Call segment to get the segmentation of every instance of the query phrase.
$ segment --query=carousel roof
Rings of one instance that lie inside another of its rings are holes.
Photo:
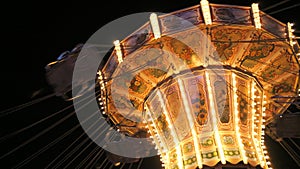
[[[178,73],[184,74],[188,71],[192,72],[197,69],[212,69],[213,67],[219,69],[232,69],[236,71],[243,72],[256,79],[263,89],[267,101],[266,110],[266,116],[267,122],[272,120],[274,115],[279,114],[286,110],[290,102],[297,96],[297,92],[299,77],[299,62],[296,55],[298,51],[298,44],[294,44],[291,40],[290,28],[290,24],[287,25],[280,22],[263,12],[259,12],[260,23],[255,19],[251,7],[245,7],[228,5],[210,4],[211,16],[211,24],[207,25],[200,5],[198,5],[171,13],[158,16],[158,21],[161,35],[158,39],[153,32],[153,28],[150,21],[146,23],[136,31],[126,38],[119,42],[119,50],[114,50],[105,65],[101,70],[108,83],[107,82],[105,94],[108,96],[108,100],[114,100],[108,103],[107,112],[111,114],[116,124],[123,120],[124,116],[134,119],[142,114],[144,107],[144,103],[153,90],[166,79]],[[131,126],[134,120],[125,120]],[[132,128],[128,130],[136,130]]]

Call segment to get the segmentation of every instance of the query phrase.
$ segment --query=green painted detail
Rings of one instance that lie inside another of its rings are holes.
[[[237,150],[224,150],[224,155],[227,156],[236,156],[240,155],[240,152]]]
[[[205,147],[208,147],[213,145],[213,143],[214,143],[212,138],[208,138],[203,140],[202,139],[201,145]]]
[[[192,143],[191,142],[187,142],[189,143],[185,144],[183,149],[184,151],[184,153],[192,152],[194,148]]]
[[[166,74],[166,72],[162,70],[153,68],[152,68],[147,69],[151,72],[149,73],[156,78],[158,78]]]
[[[249,53],[249,55],[245,56],[246,57],[242,60],[241,64],[246,67],[250,68],[254,68],[256,64],[258,64],[260,59],[267,57],[274,49],[275,47],[275,45],[271,44],[265,44],[261,45],[254,45],[250,48]]]
[[[233,145],[234,143],[234,138],[233,137],[229,135],[225,135],[224,137],[223,135],[223,140],[224,144],[229,145]]]
[[[201,89],[199,92],[199,98],[195,98],[191,100],[191,101],[193,105],[193,107],[195,107],[197,111],[195,112],[194,113],[196,117],[197,122],[199,125],[203,125],[207,123],[208,117],[208,115],[205,104],[205,98],[204,93]]]
[[[184,165],[191,165],[195,163],[197,161],[196,156],[194,156],[189,158],[185,160],[184,161]]]
[[[180,41],[176,39],[172,39],[170,45],[171,43],[171,47],[174,53],[182,59],[189,65],[192,64],[192,56],[197,56],[195,52],[194,52],[192,48],[190,48],[187,44],[183,43]]]
[[[175,153],[174,152],[171,156],[171,159],[176,159],[177,158],[177,154]]]
[[[205,159],[210,159],[218,156],[218,153],[216,151],[212,151],[214,152],[202,153],[202,158]]]
[[[248,158],[252,158],[252,159],[256,158],[256,154],[248,152],[247,151],[246,155]]]
[[[240,119],[242,124],[247,125],[248,112],[247,108],[248,104],[246,100],[242,97],[239,97],[239,105],[238,103],[239,107],[239,113]]]
[[[142,93],[147,89],[147,86],[141,81],[134,77],[131,82],[130,85],[130,87],[129,88],[133,91],[141,94]]]

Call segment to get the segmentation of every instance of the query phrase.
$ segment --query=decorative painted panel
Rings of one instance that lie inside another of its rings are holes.
[[[249,86],[249,82],[244,79],[240,77],[237,77],[237,93],[236,93],[238,97],[237,99],[238,103],[238,108],[239,118],[240,118],[239,120],[243,126],[247,126],[248,125],[248,121],[251,116],[250,106],[249,103],[250,99],[249,92],[250,87]]]
[[[230,95],[230,89],[227,84],[228,82],[223,79],[218,79],[220,80],[215,81],[213,85],[214,85],[214,90],[216,102],[217,110],[220,122],[223,123],[229,123],[231,114],[230,111],[230,103],[229,99]]]
[[[134,51],[141,47],[151,39],[153,38],[153,34],[149,22],[143,25],[143,26],[126,38],[121,42],[123,51],[124,58],[125,57]]]
[[[204,132],[208,130],[211,130],[210,124],[208,123],[209,115],[208,111],[207,94],[204,89],[204,79],[203,75],[199,74],[197,77],[193,76],[194,77],[189,78],[185,81],[187,93],[190,100],[191,110],[192,113],[195,120],[194,122],[198,133]],[[202,126],[205,125],[206,127]]]
[[[212,21],[216,23],[238,24],[241,24],[248,25],[252,24],[251,17],[251,12],[249,7],[243,7],[231,6],[213,5],[212,3],[211,7],[212,17]]]
[[[172,83],[174,84],[171,84],[166,88],[161,91],[164,93],[166,100],[165,105],[168,111],[167,113],[168,113],[170,117],[174,127],[179,141],[181,141],[190,136],[190,129],[184,108],[182,102],[182,100],[178,84],[176,83]]]
[[[231,65],[233,62],[234,56],[235,56],[243,50],[243,46],[239,41],[251,40],[250,36],[252,32],[247,29],[235,28],[228,26],[225,30],[224,27],[216,27],[212,28],[211,33],[212,39],[215,49],[213,56],[214,54],[214,59],[218,60],[225,64]]]
[[[160,16],[159,15],[160,24],[161,22],[161,27],[162,35],[166,35],[180,31],[182,31],[195,26],[203,22],[202,16],[200,14],[199,9],[200,11],[199,5],[191,8],[185,9],[172,13]]]
[[[116,69],[119,63],[118,62],[117,56],[116,55],[114,51],[113,53],[108,60],[105,65],[102,72],[103,72],[104,76],[108,78],[110,78]]]
[[[270,16],[265,14],[265,13],[260,11],[260,15],[262,28],[281,38],[286,38],[286,37],[285,33],[287,32],[285,24],[282,23],[278,21]]]

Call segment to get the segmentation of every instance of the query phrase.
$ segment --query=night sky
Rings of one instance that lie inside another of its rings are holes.
[[[86,42],[90,36],[107,23],[123,16],[140,12],[161,12],[166,13],[199,4],[199,0],[154,0],[150,1],[113,1],[113,5],[105,4],[100,1],[96,3],[83,1],[80,3],[71,2],[68,4],[49,1],[29,2],[12,2],[1,6],[8,11],[2,13],[2,43],[2,52],[1,81],[2,97],[0,107],[1,110],[24,103],[51,93],[53,89],[46,83],[44,67],[49,63],[56,60],[59,55],[66,50],[70,50],[78,44]],[[54,97],[43,102],[34,105],[28,108],[0,118],[0,133],[1,137],[46,117],[72,104],[58,97]],[[63,124],[59,126],[45,135],[1,160],[2,168],[10,168],[23,160],[29,155],[37,151],[45,145],[49,141],[67,131],[78,123],[76,116],[73,116]],[[35,128],[0,143],[1,145],[1,154],[9,151],[65,116],[73,110],[71,109]],[[31,161],[28,165],[24,165],[24,168],[42,168],[48,164],[59,152],[63,151],[65,146],[78,137],[83,131],[79,129],[70,136],[60,142],[60,143]],[[294,21],[296,30],[300,30],[300,16],[299,14],[300,6],[271,15],[275,18],[285,23]],[[249,6],[254,2],[258,2],[262,10],[270,5],[283,1],[281,0],[263,0],[259,1],[239,0],[211,0],[210,3],[229,4]],[[295,165],[290,158],[284,156],[288,155],[274,142],[270,140],[269,144],[273,146],[272,151],[275,154],[281,154],[273,158],[286,163],[290,163],[285,165],[284,169],[295,169]],[[267,13],[276,11],[299,3],[299,0],[291,0],[278,7],[266,11]],[[160,163],[156,160],[145,161],[145,166],[153,162],[157,165]],[[296,31],[296,35],[300,36],[300,31]]]

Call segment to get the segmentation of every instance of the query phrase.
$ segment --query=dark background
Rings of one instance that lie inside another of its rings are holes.
[[[0,70],[1,76],[1,98],[0,110],[1,110],[24,103],[52,92],[51,87],[46,83],[44,67],[50,62],[55,61],[59,54],[67,50],[70,50],[79,43],[84,43],[94,33],[103,26],[113,20],[129,14],[140,12],[161,12],[166,13],[199,4],[199,0],[153,0],[151,1],[111,1],[107,4],[102,1],[92,2],[85,1],[79,2],[61,3],[49,1],[29,2],[11,2],[2,5],[1,18],[2,35],[1,37],[2,45],[1,66]],[[31,124],[36,121],[50,115],[55,112],[72,104],[58,97],[55,97],[25,109],[0,118],[1,127],[0,130],[0,135],[4,136],[16,130]],[[49,142],[71,128],[78,123],[76,116],[73,116],[63,124],[15,152],[1,160],[1,168],[9,168],[17,164],[23,160],[29,155],[37,151]],[[5,141],[1,142],[1,154],[5,153],[31,138],[37,133],[63,117],[73,111],[71,109],[58,116],[36,127]],[[83,132],[79,129],[71,135],[52,148],[31,161],[31,162],[23,168],[42,168],[47,164],[73,140]],[[296,30],[300,30],[300,16],[299,14],[300,6],[271,15],[283,23],[294,22]],[[268,139],[268,144],[272,145],[271,151],[275,154],[273,160],[277,163],[285,168],[291,168],[295,169],[295,165],[285,152],[272,140]],[[259,1],[239,0],[211,0],[210,3],[229,4],[246,6],[250,6],[254,2],[258,2],[261,10],[283,0],[263,0]],[[267,13],[276,11],[299,3],[299,0],[291,0],[278,7],[266,11]],[[154,163],[159,166],[157,159],[144,164]],[[296,31],[296,35],[299,35],[299,31]]]

